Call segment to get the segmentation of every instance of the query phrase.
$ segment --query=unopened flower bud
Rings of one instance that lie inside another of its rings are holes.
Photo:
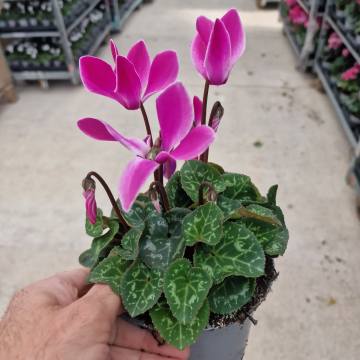
[[[85,192],[86,191],[90,189],[91,189],[95,191],[96,187],[96,183],[95,182],[92,178],[88,177],[86,177],[82,182],[82,186]]]

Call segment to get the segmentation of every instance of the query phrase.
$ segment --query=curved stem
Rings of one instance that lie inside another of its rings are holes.
[[[213,121],[214,118],[218,111],[219,107],[222,107],[220,102],[218,101],[216,101],[213,106],[210,115],[208,125],[210,127],[212,127]],[[206,163],[208,163],[209,149],[209,147],[205,152],[203,161]]]
[[[116,214],[124,228],[126,232],[130,229],[126,222],[121,214],[120,208],[118,206],[115,199],[112,194],[111,191],[106,183],[102,177],[97,173],[93,171],[87,174],[87,177],[91,178],[91,176],[93,176],[97,178],[103,187],[107,194]]]
[[[140,102],[140,107],[144,120],[147,133],[147,135],[150,135],[151,137],[151,147],[153,146],[153,142],[151,130],[148,118],[143,104],[141,100]]]
[[[166,212],[170,210],[170,207],[168,199],[165,188],[164,187],[159,181],[155,181],[151,183],[149,189],[151,189],[155,186],[160,194],[163,204],[164,208],[164,212]]]
[[[203,190],[205,186],[209,187],[209,189],[206,193],[206,194],[208,201],[212,201],[215,202],[217,197],[217,194],[211,183],[207,182],[200,183],[198,195],[198,200],[199,206],[204,205],[203,196]]]
[[[203,97],[202,111],[201,124],[204,125],[206,124],[206,116],[207,104],[209,88],[210,82],[209,84],[209,80],[207,77],[205,84],[204,90]],[[200,157],[200,161],[204,162],[204,154],[201,154]]]
[[[169,181],[171,176],[170,171],[169,159],[168,161],[167,159],[166,163],[165,168],[166,166],[166,173],[168,181]]]

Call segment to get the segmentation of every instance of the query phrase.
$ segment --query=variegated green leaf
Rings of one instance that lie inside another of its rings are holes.
[[[127,261],[116,255],[112,255],[105,259],[96,267],[92,273],[91,278],[91,282],[98,283],[107,283],[116,294],[120,295],[121,280],[125,272],[130,266],[132,263],[132,261]]]
[[[122,240],[122,248],[119,246],[114,247],[111,252],[116,254],[122,257],[123,259],[128,260],[133,260],[137,258],[139,252],[139,248],[138,243],[142,233],[141,231],[135,228],[133,228],[128,231],[125,235]]]
[[[183,189],[181,185],[180,175],[180,171],[176,171],[171,177],[166,186],[166,192],[168,197],[170,208],[188,208],[193,202],[191,199]]]
[[[226,189],[223,194],[227,198],[234,200],[251,200],[258,201],[258,196],[257,192],[254,188],[250,178],[246,175],[231,173],[226,173],[222,176],[226,185]]]
[[[135,201],[131,209],[126,213],[125,211],[121,210],[121,212],[127,224],[132,227],[137,228],[140,230],[142,230],[144,226],[145,210],[145,209],[139,202]]]
[[[208,165],[212,167],[216,170],[222,175],[226,172],[224,170],[220,165],[210,162],[208,162]]]
[[[157,217],[161,216],[152,203],[153,202],[148,202],[150,203],[146,203],[145,208],[145,219],[152,217]],[[162,208],[160,204],[160,208],[162,211]]]
[[[257,205],[251,205],[246,208],[245,207],[241,207],[238,211],[238,213],[244,217],[249,218],[257,219],[267,223],[277,225],[281,225],[281,224],[278,218],[274,215],[272,211],[264,207]]]
[[[149,268],[158,267],[163,269],[167,269],[171,263],[178,259],[183,257],[185,249],[185,240],[182,235],[181,230],[181,225],[178,225],[175,229],[172,235],[170,235],[167,223],[164,218],[160,217],[151,217],[147,219],[146,218],[144,230],[139,242],[139,257]]]
[[[219,172],[209,165],[197,160],[187,160],[181,169],[181,183],[183,188],[186,192],[192,199],[194,202],[198,200],[198,196],[199,187],[201,183],[206,181],[211,183],[216,192],[219,193],[225,190],[225,184],[223,179]],[[207,189],[208,191],[208,187],[204,187],[204,199]]]
[[[109,231],[103,235],[99,237],[94,238],[91,246],[94,262],[98,259],[100,253],[113,239],[119,228],[119,224],[114,221],[109,223]]]
[[[223,212],[224,216],[223,222],[227,221],[233,213],[234,214],[241,207],[241,203],[239,201],[226,198],[226,197],[221,194],[219,194],[217,198],[217,202],[216,203],[219,208]]]
[[[164,213],[164,217],[169,227],[169,231],[171,235],[172,234],[177,225],[182,224],[184,217],[190,213],[191,213],[191,210],[183,208],[174,208]]]
[[[167,343],[175,347],[180,350],[182,350],[196,341],[208,323],[210,314],[209,303],[206,299],[193,320],[189,324],[185,325],[181,324],[173,315],[169,306],[163,296],[159,301],[150,311],[150,315],[154,325],[163,339],[165,339]]]
[[[191,262],[186,259],[180,259],[173,263],[166,271],[164,279],[164,289],[167,300],[173,314],[179,322],[185,325],[192,321],[202,304],[207,295],[212,283],[211,277],[205,270],[198,268],[192,268]]]
[[[95,264],[95,262],[93,258],[92,250],[91,248],[89,249],[84,251],[79,257],[79,262],[82,266],[90,268]]]
[[[210,289],[209,294],[207,298],[209,302],[210,306],[210,310],[214,313],[219,314],[230,314],[233,312],[238,310],[250,300],[255,290],[256,282],[256,278],[248,278],[240,276],[229,276],[224,279],[220,284],[215,285]]]
[[[283,214],[281,210],[278,206],[273,206],[269,208],[280,221],[282,223],[282,227],[279,226],[278,232],[274,240],[268,244],[265,250],[266,253],[273,256],[278,255],[283,255],[285,252],[287,245],[287,244],[289,237],[289,233],[287,227],[286,227],[284,218]]]
[[[136,200],[145,204],[150,203],[151,203],[150,199],[146,195],[141,193],[141,194],[138,195],[136,199]]]
[[[186,243],[186,245],[191,246],[198,242],[203,242],[210,245],[214,245],[218,243],[220,239],[222,232],[222,226],[223,214],[219,207],[212,202],[208,202],[207,204],[200,206],[194,211],[187,215],[184,219],[182,226],[182,230]]]
[[[226,276],[235,275],[239,275],[247,277],[258,277],[264,274],[265,258],[264,253],[258,241],[251,231],[240,225],[232,222],[228,222],[223,225],[223,234],[219,243],[215,246],[211,246],[203,244],[202,247],[198,246],[195,251],[194,258],[194,263],[195,267],[200,267],[206,270],[212,277],[214,284],[220,283]]]
[[[150,269],[142,263],[140,259],[137,259],[124,274],[121,285],[121,293],[123,302],[126,309],[132,318],[143,313],[153,307],[153,306],[157,301],[163,291],[163,284],[164,270],[157,268]]]
[[[87,213],[86,214],[86,219],[85,228],[87,235],[94,237],[97,237],[101,235],[103,231],[103,227],[102,220],[103,213],[101,209],[99,208],[97,208],[97,213],[96,222],[94,225],[90,223]]]
[[[260,243],[263,249],[265,249],[269,243],[274,240],[278,232],[279,226],[265,222],[261,220],[250,218],[243,218],[236,221],[251,231],[252,231]]]
[[[267,208],[271,206],[276,205],[276,197],[278,186],[279,185],[275,185],[269,188],[266,199],[261,201],[249,200],[242,200],[242,205],[246,207],[249,205],[254,204],[260,205]]]

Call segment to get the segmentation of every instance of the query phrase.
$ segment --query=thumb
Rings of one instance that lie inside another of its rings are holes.
[[[80,308],[85,305],[85,308],[90,308],[91,310],[102,314],[102,317],[106,317],[110,322],[114,322],[117,316],[125,311],[122,301],[119,295],[115,294],[112,290],[107,284],[96,283],[87,294],[77,301],[77,304]]]

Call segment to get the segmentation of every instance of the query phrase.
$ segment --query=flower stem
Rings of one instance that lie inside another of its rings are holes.
[[[206,123],[206,116],[207,106],[209,87],[210,83],[208,78],[207,78],[205,83],[203,97],[202,112],[201,121],[201,125],[205,125]],[[200,161],[203,161],[204,163],[204,154],[201,154],[200,157]]]
[[[141,100],[140,102],[140,107],[144,120],[147,133],[147,135],[150,135],[151,137],[151,147],[153,146],[153,142],[151,130],[148,118],[143,104]]]
[[[106,192],[113,207],[116,214],[124,228],[126,232],[130,229],[126,222],[121,214],[120,208],[118,206],[115,199],[112,194],[111,191],[106,183],[102,177],[97,173],[93,171],[87,174],[87,177],[90,178],[93,176],[98,179],[101,184]]]
[[[168,199],[164,185],[157,181],[155,181],[150,184],[149,190],[153,189],[154,185],[160,194],[163,203],[164,211],[165,212],[166,212],[170,210],[170,207]]]
[[[221,103],[218,101],[216,101],[213,106],[210,115],[208,125],[210,127],[212,127],[213,121],[213,120],[217,114],[220,106],[220,108],[222,108]],[[203,161],[206,163],[208,163],[209,149],[209,148],[205,151]]]
[[[215,202],[217,198],[217,194],[211,183],[207,182],[202,182],[199,187],[198,198],[198,200],[199,206],[204,205],[203,193],[203,189],[205,186],[209,187],[209,189],[206,193],[207,200],[210,201]]]

